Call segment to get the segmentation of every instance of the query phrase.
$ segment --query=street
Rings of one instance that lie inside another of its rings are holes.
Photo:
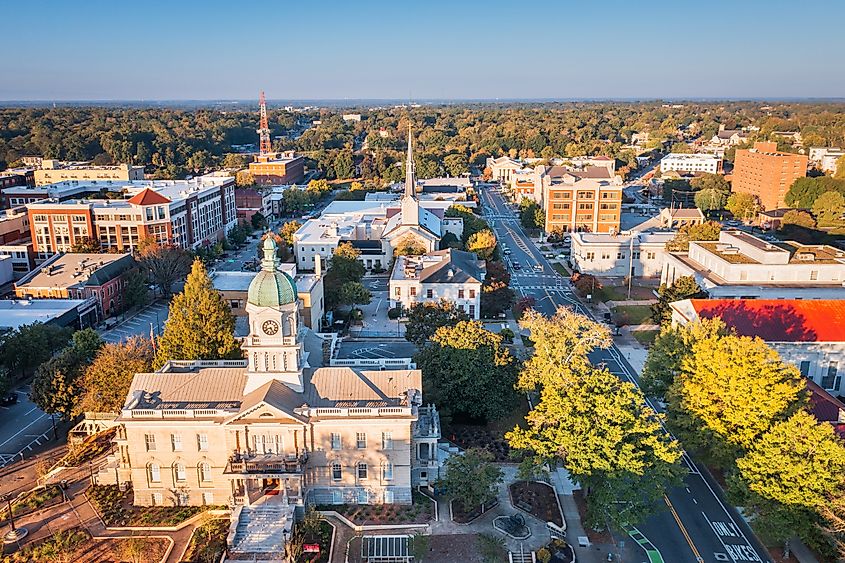
[[[8,406],[0,406],[0,467],[4,467],[16,460],[20,460],[26,457],[36,448],[49,441],[54,439],[52,430],[53,426],[50,415],[46,414],[28,399],[29,387],[20,387],[14,390],[18,397],[18,403]]]
[[[732,561],[737,563],[770,561],[768,554],[733,507],[728,505],[720,488],[705,471],[700,471],[698,465],[689,455],[685,454],[683,460],[689,471],[683,486],[669,491],[665,503],[656,514],[637,527],[659,550],[665,562],[697,561],[708,562]],[[551,315],[559,306],[565,306],[594,319],[592,312],[574,297],[567,280],[556,274],[540,251],[523,230],[515,213],[509,208],[500,192],[488,189],[479,190],[486,216],[500,243],[504,243],[511,251],[508,262],[510,267],[516,260],[523,268],[512,272],[512,287],[519,295],[535,297],[535,309],[545,315]],[[595,351],[589,356],[594,365],[604,364],[610,372],[639,386],[638,374],[614,344],[608,349]],[[657,410],[650,400],[646,399],[649,405]],[[543,268],[533,269],[538,264]]]

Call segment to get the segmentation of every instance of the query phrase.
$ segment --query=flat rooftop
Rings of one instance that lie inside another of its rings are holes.
[[[185,180],[67,180],[36,187],[18,186],[5,189],[4,194],[11,195],[44,194],[53,197],[60,197],[64,194],[72,194],[95,193],[105,190],[112,192],[125,192],[126,199],[148,188],[172,200],[180,199],[186,195],[221,186],[235,180],[230,176],[218,176],[209,174]],[[105,205],[113,205],[126,201],[122,199],[111,200],[90,199],[91,204],[101,202]]]
[[[112,271],[113,267],[119,269],[125,267],[115,264],[131,256],[127,253],[120,254],[106,253],[67,253],[45,262],[39,267],[16,283],[16,287],[27,288],[65,288],[85,285],[91,280],[96,285],[113,278],[119,271]],[[97,280],[98,274],[102,275],[103,280]]]
[[[57,299],[17,299],[15,300],[0,300],[0,329],[9,330],[17,329],[21,326],[36,322],[47,323],[81,306],[87,300]]]
[[[341,340],[336,349],[336,359],[383,359],[410,358],[419,351],[415,345],[403,339],[382,339],[371,338],[364,340]]]

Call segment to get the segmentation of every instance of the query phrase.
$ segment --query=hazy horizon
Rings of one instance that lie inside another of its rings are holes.
[[[845,52],[845,39],[838,28],[845,15],[845,3],[829,0],[803,5],[785,0],[736,2],[716,0],[707,4],[658,0],[646,6],[622,0],[607,0],[601,3],[537,1],[519,4],[497,0],[458,3],[439,0],[409,4],[373,0],[354,4],[332,0],[317,4],[254,2],[244,8],[221,0],[119,3],[92,0],[83,7],[60,0],[39,3],[19,3],[5,9],[8,23],[4,38],[13,56],[0,58],[0,98],[4,103],[125,102],[254,100],[263,89],[270,100],[467,101],[784,100],[841,98],[845,92],[845,79],[837,53]]]

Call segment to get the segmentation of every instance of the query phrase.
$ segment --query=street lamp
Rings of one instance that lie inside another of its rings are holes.
[[[3,536],[4,543],[8,544],[17,542],[23,538],[28,534],[28,530],[24,527],[16,527],[12,510],[11,499],[12,501],[12,495],[7,493],[0,497],[0,501],[4,501],[7,503],[7,507],[11,529]]]

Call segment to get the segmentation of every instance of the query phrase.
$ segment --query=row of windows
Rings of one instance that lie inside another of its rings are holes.
[[[178,462],[171,465],[172,480],[176,483],[183,483],[187,482],[187,473],[186,466],[182,463]],[[197,465],[198,478],[201,483],[208,483],[212,482],[212,468],[209,462],[202,462]],[[148,474],[148,479],[151,484],[157,484],[162,482],[161,466],[157,463],[151,463],[147,466]]]
[[[409,289],[409,296],[413,297],[417,296],[417,287],[411,286]],[[458,298],[462,299],[466,298],[467,290],[459,289],[458,292]],[[394,292],[395,298],[401,298],[401,286],[396,286]],[[433,289],[426,289],[426,298],[430,299],[434,298],[434,294]],[[469,298],[474,299],[476,296],[476,289],[469,289],[468,292]]]
[[[381,446],[382,450],[393,450],[393,443],[392,432],[381,432]],[[342,436],[338,433],[331,433],[331,450],[342,450]],[[367,433],[358,432],[356,435],[356,448],[361,449],[365,449],[367,446]]]
[[[584,256],[586,260],[594,260],[596,255],[595,252],[586,252]],[[646,253],[646,260],[654,260],[656,257],[656,252],[650,251]],[[609,260],[613,254],[610,253],[601,253],[601,260]],[[636,260],[641,258],[641,251],[633,251],[632,258]],[[617,252],[616,259],[625,259],[627,255],[623,252]]]
[[[170,440],[172,451],[183,451],[183,446],[182,435],[177,433],[170,434]],[[196,434],[196,441],[197,451],[208,451],[208,434]],[[145,443],[146,451],[157,451],[156,435],[148,433],[145,436]]]
[[[178,506],[184,506],[188,505],[189,499],[189,495],[185,492],[180,491],[175,493],[174,494],[174,503]],[[151,495],[151,506],[164,506],[164,501],[162,493],[158,492],[153,492]],[[212,492],[202,492],[202,505],[214,505],[214,497]]]
[[[356,478],[359,480],[365,480],[369,479],[369,465],[365,462],[358,462],[355,466],[354,470]],[[393,463],[386,461],[381,464],[381,479],[384,481],[388,481],[393,480]],[[333,482],[342,480],[343,470],[342,465],[337,462],[331,464],[330,469]]]

